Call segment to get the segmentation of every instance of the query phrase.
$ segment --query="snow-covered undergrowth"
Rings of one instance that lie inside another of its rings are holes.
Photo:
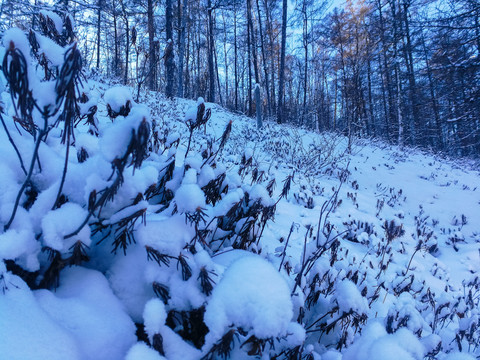
[[[336,134],[319,134],[266,122],[264,129],[257,131],[253,120],[233,115],[215,105],[178,99],[166,100],[160,94],[146,93],[136,102],[128,88],[89,81],[81,77],[79,52],[66,41],[71,37],[67,18],[47,20],[46,33],[25,35],[16,28],[5,33],[0,54],[3,60],[0,86],[2,103],[0,141],[0,335],[0,351],[7,359],[245,359],[252,358],[345,360],[422,359],[460,360],[480,357],[479,300],[480,242],[478,172],[418,151],[356,141],[350,149],[346,139]],[[53,43],[61,32],[64,43]]]

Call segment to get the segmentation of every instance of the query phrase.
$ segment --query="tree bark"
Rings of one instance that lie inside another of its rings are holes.
[[[174,95],[174,89],[175,67],[174,61],[173,42],[173,21],[172,4],[172,0],[166,0],[166,5],[165,9],[166,13],[166,36],[167,44],[164,56],[165,57],[166,77],[166,94],[167,98],[172,98]]]
[[[97,5],[97,60],[96,67],[98,71],[100,68],[100,55],[101,35],[101,13],[102,7],[103,5],[102,0],[98,0]]]
[[[151,90],[156,90],[156,56],[154,27],[153,4],[153,0],[147,0],[147,24],[149,43],[149,57],[148,61],[149,65],[148,78],[148,85]]]
[[[214,31],[212,11],[213,13],[212,2],[213,1],[209,0],[207,2],[208,29],[208,58],[209,90],[209,94],[208,101],[215,102],[215,81],[214,60],[214,36],[213,31]]]
[[[284,112],[284,104],[283,97],[285,76],[284,78],[285,66],[285,61],[286,39],[287,13],[287,0],[283,0],[282,28],[281,49],[280,62],[279,85],[278,107],[277,112],[277,123],[282,123],[285,119],[283,112]]]
[[[234,8],[234,68],[235,98],[235,109],[237,112],[238,108],[238,88],[239,84],[238,77],[238,57],[237,36],[237,16],[236,5]]]
[[[126,85],[128,81],[129,56],[130,48],[130,39],[128,15],[125,6],[124,0],[121,0],[122,12],[123,17],[125,25],[126,46],[125,49],[125,67],[124,71],[123,84]]]
[[[265,80],[265,86],[267,98],[268,115],[270,116],[271,114],[272,108],[270,96],[270,92],[269,87],[270,87],[269,80],[269,75],[266,56],[264,43],[265,41],[263,32],[261,15],[260,11],[259,0],[256,0],[257,11],[258,15],[259,26],[260,36],[260,42],[262,58]]]

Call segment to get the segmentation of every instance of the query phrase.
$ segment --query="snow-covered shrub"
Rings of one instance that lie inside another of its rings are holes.
[[[253,151],[246,152],[238,167],[227,169],[220,159],[232,129],[232,122],[227,122],[223,133],[219,138],[197,131],[210,119],[211,111],[201,99],[188,111],[184,122],[189,134],[186,149],[181,148],[181,135],[151,119],[151,112],[147,107],[135,102],[128,88],[118,87],[93,91],[87,80],[82,78],[80,54],[67,29],[63,38],[69,44],[53,43],[60,30],[47,13],[44,28],[53,32],[48,36],[31,31],[28,39],[18,28],[6,33],[3,40],[7,48],[2,68],[12,100],[1,115],[7,140],[2,147],[10,161],[3,164],[5,179],[2,185],[1,221],[4,231],[0,234],[1,278],[3,292],[9,292],[19,277],[47,301],[55,288],[62,289],[90,274],[83,267],[95,269],[100,282],[108,284],[125,308],[119,316],[127,319],[122,328],[131,334],[118,349],[124,352],[133,343],[133,323],[137,323],[137,335],[162,356],[175,359],[181,354],[189,353],[195,358],[215,356],[222,340],[231,335],[230,322],[235,323],[234,336],[239,342],[228,345],[238,353],[278,353],[301,344],[304,338],[303,330],[292,322],[293,308],[287,283],[267,261],[255,255],[230,265],[220,265],[212,257],[224,250],[240,249],[261,253],[260,240],[268,222],[273,219],[278,201],[272,198],[275,184],[253,161]],[[229,290],[238,277],[252,286],[232,313],[232,302],[237,296]],[[84,330],[74,336],[83,336],[94,323],[89,317],[85,322],[65,320],[65,326],[77,326]],[[262,282],[252,273],[250,277],[244,277],[252,264],[265,270],[270,276]],[[143,347],[133,346],[127,357],[153,356]],[[292,178],[287,177],[279,198],[288,196]],[[106,352],[99,358],[118,358],[119,354]],[[21,124],[22,137],[15,135],[16,124]],[[223,310],[224,322],[213,321]],[[68,17],[63,26],[69,29]],[[281,295],[275,303],[271,297]],[[266,286],[276,284],[269,292]],[[105,305],[114,303],[109,297]],[[74,314],[80,310],[70,307]],[[104,339],[111,335],[98,335]]]
[[[446,224],[431,219],[422,208],[417,217],[411,216],[404,192],[398,187],[358,181],[351,176],[359,168],[346,166],[356,155],[347,151],[344,137],[328,134],[317,137],[304,131],[267,123],[262,131],[227,114],[217,116],[221,109],[200,99],[195,103],[180,99],[165,101],[161,94],[147,94],[142,98],[150,107],[134,102],[130,89],[87,80],[81,73],[81,60],[69,29],[69,18],[43,11],[39,30],[29,32],[28,38],[18,28],[5,32],[1,84],[2,95],[0,151],[4,156],[0,166],[0,311],[0,349],[13,358],[125,359],[324,359],[470,359],[466,352],[478,355],[480,339],[478,308],[479,288],[477,253],[465,230],[473,221],[461,215]],[[456,287],[444,258],[445,244],[459,251],[469,246],[472,276]],[[373,202],[365,204],[364,187],[373,184]],[[387,162],[377,166],[393,171],[395,167]]]

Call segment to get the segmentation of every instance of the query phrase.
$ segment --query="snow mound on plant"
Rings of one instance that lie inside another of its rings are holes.
[[[56,360],[68,359],[73,360],[82,359],[78,345],[71,333],[62,327],[41,308],[30,290],[24,282],[15,276],[8,276],[8,289],[3,293],[0,286],[0,333],[1,359],[18,360],[24,359],[35,360],[41,360],[45,359]]]
[[[115,360],[124,358],[128,350],[136,341],[134,324],[130,318],[125,312],[122,305],[112,292],[106,279],[100,272],[80,267],[73,267],[62,270],[60,284],[55,293],[47,290],[38,290],[35,294],[38,301],[47,314],[71,334],[77,341],[83,352],[82,360]],[[64,359],[71,359],[67,355]],[[35,324],[33,321],[28,324]]]
[[[158,299],[155,298],[150,300],[146,303],[143,316],[144,320],[145,327],[145,331],[149,334],[153,335],[154,334],[160,333],[160,330],[164,325],[167,318],[167,313],[166,313],[164,304]]]
[[[241,258],[233,262],[226,270],[222,279],[213,291],[211,299],[206,308],[205,317],[205,322],[210,331],[208,336],[213,343],[222,337],[230,325],[242,328],[247,331],[251,330],[256,337],[265,339],[272,337],[282,336],[286,334],[293,313],[289,287],[284,279],[270,263],[258,256],[251,255]]]
[[[122,86],[116,86],[107,90],[104,95],[104,99],[106,103],[110,105],[111,109],[116,112],[119,112],[121,107],[125,105],[129,100],[133,104],[133,97],[129,88]]]
[[[469,354],[457,352],[455,352],[447,355],[443,360],[474,360],[475,358]]]
[[[160,355],[157,351],[151,348],[143,342],[139,342],[132,346],[132,347],[127,354],[125,360],[159,360],[166,359]]]
[[[66,251],[72,246],[75,241],[79,240],[83,242],[86,246],[90,246],[90,229],[87,225],[83,227],[78,234],[65,241],[64,237],[72,233],[78,229],[88,214],[87,210],[83,209],[80,205],[73,203],[67,203],[58,209],[49,211],[43,218],[41,222],[44,238],[45,245],[53,249],[60,251]]]
[[[388,334],[381,323],[376,322],[368,325],[363,331],[362,335],[355,343],[346,350],[343,356],[343,360],[422,360],[424,357],[424,347],[413,333],[405,328],[402,328],[393,334]]]
[[[195,212],[199,208],[204,208],[206,205],[205,196],[203,192],[197,184],[190,184],[182,184],[175,194],[175,200],[179,212],[182,213]]]
[[[116,118],[114,123],[105,128],[103,136],[100,141],[100,148],[106,160],[110,162],[117,158],[122,158],[125,154],[132,140],[132,138],[138,134],[138,128],[144,119],[150,125],[150,111],[147,106],[135,104],[127,117],[120,117]]]
[[[343,312],[347,313],[351,310],[359,314],[366,314],[368,311],[368,303],[365,297],[363,297],[355,284],[351,281],[345,278],[344,280],[337,282],[335,286],[337,294],[336,299],[337,300],[340,312]]]

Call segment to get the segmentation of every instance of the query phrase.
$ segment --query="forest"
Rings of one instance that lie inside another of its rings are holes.
[[[194,99],[200,97],[251,117],[258,111],[280,123],[287,123],[312,129],[338,131],[350,136],[377,137],[394,144],[426,148],[453,156],[478,156],[480,149],[480,99],[479,95],[480,5],[476,0],[366,0],[339,2],[308,0],[144,0],[62,0],[53,4],[59,15],[68,13],[75,25],[77,39],[84,63],[91,76],[104,77],[126,85],[164,92],[167,96]],[[39,30],[43,23],[39,20],[46,5],[40,1],[2,0],[0,10],[0,33],[13,26]],[[43,25],[55,29],[54,19]],[[259,84],[258,101],[255,94],[256,84]]]
[[[480,205],[478,96],[479,4],[469,0],[443,1],[399,0],[334,3],[301,0],[191,1],[72,0],[47,3],[8,0],[0,4],[0,358],[11,360],[266,360],[474,360],[480,358],[480,232],[478,218]]]

